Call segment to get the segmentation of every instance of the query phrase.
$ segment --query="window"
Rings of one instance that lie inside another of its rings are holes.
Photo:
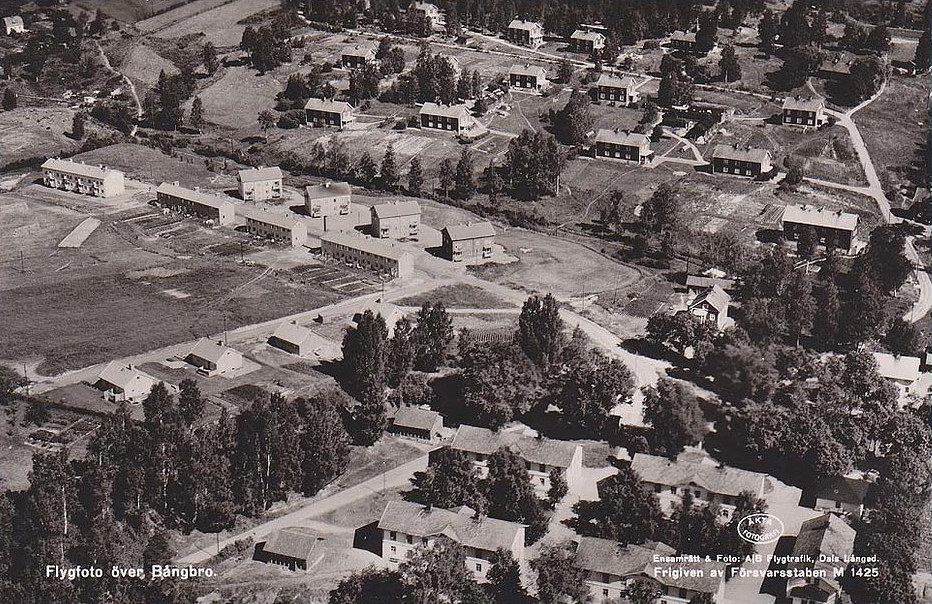
[[[541,485],[544,485],[545,483],[545,479],[544,477],[540,477],[539,480]]]
[[[390,534],[390,539],[393,540],[397,540],[397,535],[396,531],[391,531]]]
[[[695,490],[694,492],[696,500],[697,499],[701,499],[701,494],[702,494],[700,490]]]
[[[836,501],[835,503],[835,507],[836,509],[841,508],[841,503],[840,501]]]
[[[413,544],[413,538],[411,535],[407,535],[406,538],[407,543],[409,544]]]
[[[395,553],[397,550],[396,546],[392,545],[394,546],[390,546],[390,551],[393,553]]]
[[[429,540],[425,537],[422,537],[422,543],[423,545],[427,545],[428,541]]]
[[[477,572],[481,572],[482,570],[482,564],[477,563],[475,566],[475,568]]]
[[[670,491],[672,494],[676,494],[677,492],[677,488],[676,486],[672,486],[670,487]]]
[[[609,593],[608,589],[602,589],[602,594],[605,598],[606,597],[610,594]]]
[[[661,485],[657,484],[653,486],[656,493],[660,493],[662,489]]]

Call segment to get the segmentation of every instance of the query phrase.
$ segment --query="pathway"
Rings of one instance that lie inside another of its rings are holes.
[[[136,121],[141,120],[143,113],[142,107],[135,85],[130,78],[113,67],[104,51],[97,40],[94,41],[100,54],[103,65],[106,69],[120,76],[126,83],[130,91],[136,105]],[[138,127],[135,123],[129,135],[135,137]]]

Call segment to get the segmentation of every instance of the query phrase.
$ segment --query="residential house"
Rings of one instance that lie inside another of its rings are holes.
[[[524,90],[538,92],[545,90],[549,87],[549,82],[546,76],[546,70],[540,66],[525,63],[513,65],[509,72],[509,81],[511,87],[519,90]]]
[[[208,376],[227,374],[240,370],[243,365],[243,357],[238,351],[208,338],[201,338],[185,357],[186,362],[198,367],[198,372]]]
[[[307,125],[336,127],[338,129],[342,129],[347,125],[355,120],[354,109],[350,104],[344,101],[339,101],[317,98],[310,98],[305,105],[305,113]]]
[[[49,158],[41,166],[43,173],[43,184],[49,187],[104,198],[122,194],[124,190],[124,175],[121,171],[108,168],[102,165],[92,165],[67,159]]]
[[[864,510],[864,502],[870,483],[863,479],[840,476],[832,476],[822,481],[815,490],[815,509],[826,512],[832,512],[851,515],[856,518],[860,518]]]
[[[798,239],[799,229],[804,226],[815,228],[818,243],[830,247],[852,253],[859,219],[857,214],[844,212],[840,210],[836,211],[804,205],[792,205],[785,208],[781,220],[785,239],[793,241]]]
[[[588,30],[575,30],[571,36],[569,42],[570,48],[575,52],[590,54],[601,49],[605,46],[606,39],[605,35],[599,32]]]
[[[22,17],[18,15],[3,17],[3,21],[5,33],[8,36],[14,33],[24,33],[27,31]]]
[[[373,315],[381,315],[385,323],[388,330],[389,338],[393,335],[395,326],[399,320],[405,316],[405,312],[395,304],[384,302],[378,299],[366,303],[359,312],[355,313],[352,320],[353,326],[357,327],[361,318],[366,311],[371,311]]]
[[[648,135],[617,129],[598,129],[595,140],[595,156],[601,158],[607,158],[620,160],[631,163],[648,163],[653,156],[653,152],[650,148],[650,139]]]
[[[421,210],[418,203],[413,200],[402,200],[382,204],[378,204],[371,207],[371,235],[381,239],[388,238],[396,239],[415,238],[419,235]]]
[[[533,437],[513,432],[499,432],[464,424],[459,427],[449,448],[464,452],[473,463],[482,478],[488,474],[488,457],[502,447],[508,447],[517,453],[524,460],[534,488],[539,496],[545,496],[550,487],[550,473],[555,470],[561,473],[571,489],[580,476],[582,465],[582,447],[568,442],[540,437]]]
[[[784,100],[782,108],[782,123],[785,125],[800,126],[804,128],[813,127],[819,127],[825,123],[824,107],[824,100],[816,98],[802,98],[797,96],[795,97],[789,97]]]
[[[513,19],[509,24],[506,30],[506,39],[514,43],[533,48],[537,48],[544,44],[544,30],[541,23],[517,19]]]
[[[410,253],[395,245],[361,235],[357,233],[329,232],[320,237],[322,255],[347,264],[383,275],[394,277],[406,278],[413,275],[413,259]]]
[[[247,232],[252,235],[286,243],[292,247],[303,246],[307,241],[307,228],[305,224],[294,217],[264,209],[244,206],[240,208],[240,213],[245,219]]]
[[[246,201],[256,201],[283,198],[283,187],[282,183],[283,175],[279,167],[261,167],[238,171],[238,185],[240,198]]]
[[[479,222],[445,226],[441,231],[442,243],[441,248],[443,257],[454,262],[473,262],[491,258],[495,234],[494,228],[490,222]]]
[[[874,351],[873,355],[877,363],[879,375],[895,385],[902,396],[913,393],[917,393],[919,384],[921,359],[919,357],[903,355],[895,355]]]
[[[674,461],[664,457],[640,453],[636,453],[631,462],[631,467],[639,476],[647,489],[656,493],[663,500],[679,502],[686,491],[691,492],[694,503],[718,504],[724,517],[730,516],[738,495],[743,492],[749,492],[758,497],[763,496],[766,476],[765,474],[733,468],[717,462],[704,453],[689,451],[681,453]]]
[[[323,350],[330,348],[330,342],[308,329],[299,325],[294,321],[288,321],[280,324],[268,341],[269,345],[280,349],[292,354],[303,357],[314,355],[320,356]]]
[[[368,64],[375,63],[376,59],[376,48],[372,45],[357,45],[345,47],[342,51],[341,55],[342,67],[349,69],[360,68]]]
[[[232,224],[235,219],[235,206],[230,197],[201,191],[197,186],[194,190],[181,187],[176,180],[174,183],[162,182],[156,190],[158,203],[163,206],[188,215],[192,215],[210,221],[220,226]]]
[[[104,391],[104,395],[107,400],[116,403],[120,402],[139,403],[147,397],[152,388],[156,383],[155,379],[137,369],[131,364],[123,364],[115,362],[111,362],[99,373],[94,387]]]
[[[382,557],[392,566],[399,564],[417,547],[430,547],[440,539],[449,539],[460,544],[465,550],[467,567],[478,581],[484,581],[490,568],[493,554],[500,548],[510,552],[519,565],[524,559],[525,525],[493,518],[482,517],[466,506],[450,510],[398,500],[388,502],[377,525],[382,534]]]
[[[700,49],[696,39],[696,32],[678,31],[673,32],[671,35],[670,46],[675,49],[678,50],[691,53],[696,53],[700,52]]]
[[[771,172],[773,157],[769,150],[749,147],[740,147],[736,145],[720,144],[715,147],[712,158],[712,172],[744,176],[755,177]]]
[[[701,321],[714,325],[716,329],[720,330],[724,329],[728,316],[728,312],[730,301],[730,296],[722,288],[717,285],[713,285],[697,295],[693,301],[688,304],[687,311]]]
[[[792,604],[835,604],[841,601],[842,588],[834,570],[848,566],[843,560],[852,554],[856,532],[840,517],[833,514],[826,514],[803,522],[792,551],[792,561],[787,564],[787,570],[820,575],[816,577],[799,576],[787,579],[785,595]]]
[[[414,15],[426,19],[432,29],[444,26],[444,19],[442,11],[435,5],[431,3],[415,1],[410,3],[407,10],[409,15]]]
[[[671,565],[657,561],[677,554],[672,547],[660,542],[648,542],[642,545],[626,545],[610,540],[585,536],[580,539],[574,561],[575,565],[586,572],[585,582],[589,589],[593,604],[623,601],[634,581],[645,582],[656,589],[657,597],[654,601],[658,604],[688,604],[697,595],[710,595],[718,601],[724,596],[725,563],[700,561],[675,564],[676,568],[695,572],[670,573],[664,572]]]
[[[318,185],[310,185],[305,187],[305,205],[308,215],[314,218],[329,216],[346,215],[350,214],[351,196],[351,188],[348,183],[327,181]]]
[[[388,429],[393,434],[427,442],[435,442],[440,438],[443,427],[443,417],[435,411],[411,406],[402,406],[397,411]]]
[[[428,128],[449,131],[459,134],[465,134],[473,125],[474,121],[466,105],[462,104],[447,105],[429,102],[420,107],[419,116],[421,128]]]
[[[312,553],[317,545],[318,537],[308,529],[296,528],[289,528],[274,531],[256,551],[254,556],[257,561],[284,566],[293,571],[306,571],[310,568],[312,561]]]
[[[728,292],[734,289],[736,282],[735,280],[722,277],[717,277],[706,275],[687,275],[685,283],[687,292],[692,295],[696,295],[710,287],[717,286],[726,292]]]
[[[626,106],[636,103],[640,100],[640,95],[638,91],[639,83],[631,77],[620,77],[606,73],[602,73],[596,83],[596,93],[598,100],[615,103]]]

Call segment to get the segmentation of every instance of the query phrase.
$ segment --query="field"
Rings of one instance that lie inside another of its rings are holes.
[[[162,38],[174,38],[190,34],[205,33],[204,41],[212,42],[219,47],[225,47],[239,45],[245,25],[237,23],[258,12],[278,7],[280,3],[276,0],[234,0],[176,21],[163,29],[158,29],[152,34]],[[165,14],[170,15],[173,11]]]
[[[120,66],[120,71],[137,83],[141,83],[147,87],[151,87],[157,82],[160,72],[164,71],[167,75],[171,75],[179,70],[169,60],[156,53],[151,47],[144,43],[133,44],[122,60]]]
[[[156,149],[131,143],[125,143],[100,148],[77,155],[74,159],[85,163],[102,164],[123,171],[127,177],[145,181],[155,184],[166,181],[179,181],[182,186],[207,188],[208,183],[221,187],[234,186],[233,177],[227,177],[208,171],[203,163],[186,163],[167,155]]]
[[[886,191],[906,194],[910,199],[916,186],[921,186],[921,163],[928,152],[923,135],[928,130],[927,100],[929,92],[929,82],[927,77],[908,78],[894,77],[888,84],[885,91],[878,99],[855,114],[855,120]]]
[[[64,134],[71,131],[73,111],[60,105],[50,107],[21,107],[0,113],[0,143],[3,149],[2,161],[4,165],[16,160],[31,157],[47,157],[72,152],[81,145]]]
[[[275,97],[284,87],[288,75],[282,77],[267,73],[259,76],[253,69],[242,66],[225,68],[221,78],[197,94],[203,102],[205,120],[224,127],[240,130],[244,128],[257,134],[261,134],[256,118],[260,111],[273,109],[275,102]]]
[[[75,4],[89,11],[101,10],[109,17],[125,23],[134,23],[146,18],[154,12],[174,6],[180,6],[187,2],[196,3],[188,0],[80,0]]]
[[[232,0],[192,0],[178,7],[140,21],[136,24],[136,28],[145,33],[151,33],[168,27],[176,23],[195,16],[200,13],[204,12],[223,5]]]

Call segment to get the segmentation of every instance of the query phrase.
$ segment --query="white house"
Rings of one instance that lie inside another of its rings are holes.
[[[823,480],[816,489],[815,494],[816,500],[815,509],[826,512],[831,512],[847,514],[857,518],[861,517],[864,510],[864,503],[870,483],[866,480],[841,476],[834,476]]]
[[[132,365],[121,364],[116,362],[110,362],[99,374],[94,386],[104,391],[105,398],[113,402],[123,402],[138,403],[145,399],[156,383],[155,379],[137,369]]]
[[[298,356],[321,355],[324,350],[330,348],[330,342],[321,336],[293,321],[281,323],[268,341],[270,345]]]
[[[13,33],[24,33],[27,31],[22,17],[18,15],[4,17],[3,19],[5,34],[9,36]]]
[[[902,395],[916,393],[919,384],[921,359],[919,357],[900,355],[895,355],[879,352],[873,352],[874,357],[877,363],[879,374],[897,387]]]
[[[238,171],[238,183],[240,198],[246,201],[256,201],[283,198],[283,187],[282,183],[283,175],[279,167],[261,167]]]
[[[98,197],[110,197],[124,193],[124,175],[121,171],[108,168],[102,165],[92,165],[67,159],[49,158],[41,166],[45,186]]]
[[[241,369],[243,365],[243,357],[239,352],[232,348],[213,341],[208,338],[201,338],[194,346],[186,356],[185,360],[198,368],[198,372],[209,376],[227,374]]]

